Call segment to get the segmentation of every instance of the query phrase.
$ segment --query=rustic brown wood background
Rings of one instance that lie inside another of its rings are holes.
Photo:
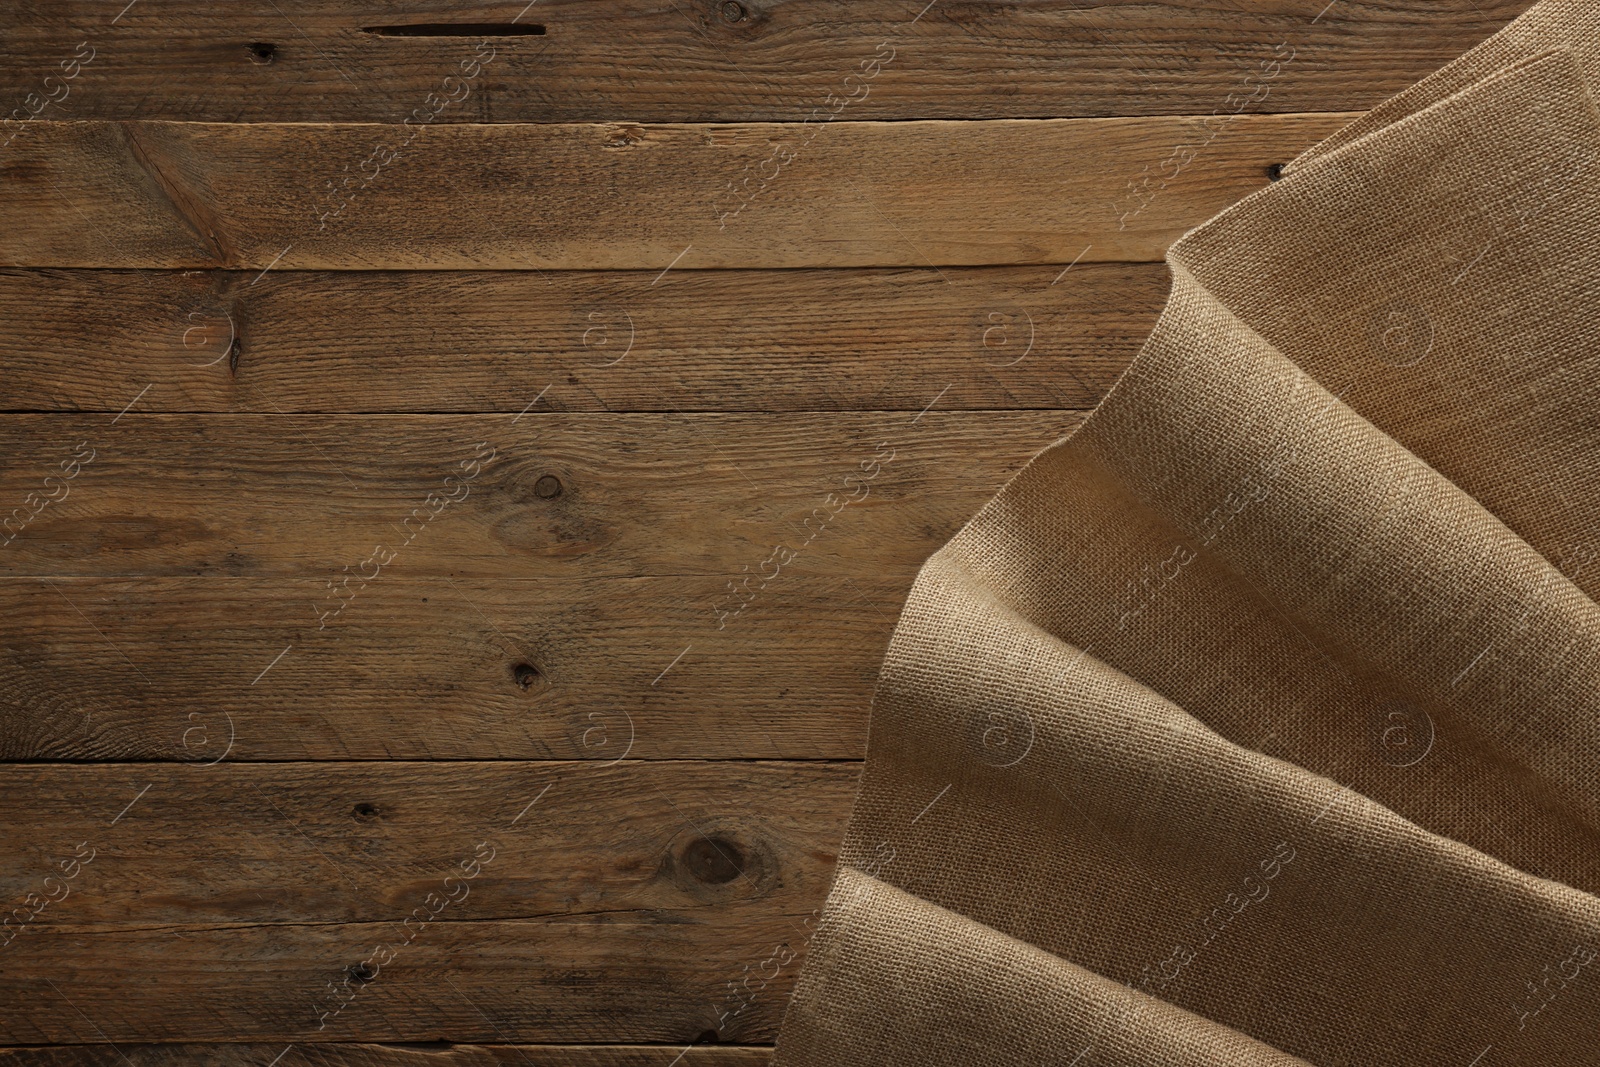
[[[400,0],[22,0],[0,12],[0,359],[0,596],[7,608],[0,663],[0,1064],[763,1064],[849,813],[877,664],[915,568],[1033,453],[1073,427],[1131,358],[1165,298],[1164,247],[1350,118],[1453,58],[1521,11],[1526,0],[1034,0]]]

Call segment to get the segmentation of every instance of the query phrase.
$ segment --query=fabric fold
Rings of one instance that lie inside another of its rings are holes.
[[[1114,1067],[1131,1067],[1156,1061],[1174,1067],[1200,1067],[1221,1062],[1247,1067],[1303,1067],[1303,1062],[1226,1028],[1109,981],[1019,940],[998,935],[968,918],[902,892],[857,870],[843,870],[830,923],[812,946],[812,962],[804,975],[807,991],[786,1026],[787,1055],[802,1055],[813,1062],[849,1063],[864,1034],[875,1043],[897,1043],[908,1062],[1014,1064],[1093,1062]],[[849,1006],[848,1015],[810,1014],[805,1007],[823,1000]],[[943,968],[929,968],[918,964],[932,954],[950,962]]]
[[[775,1064],[1167,1064],[1466,1065],[1600,1064],[1600,614],[1599,331],[1590,312],[1600,275],[1600,121],[1590,89],[1600,71],[1597,5],[1546,0],[1490,41],[1296,161],[1286,177],[1185,236],[1169,253],[1173,290],[1148,342],[1111,393],[1075,432],[1039,455],[922,568],[879,674],[865,772],[824,918],[781,1034]]]
[[[986,586],[942,553],[923,570],[881,681],[872,762],[841,857],[841,871],[871,871],[875,879],[1129,988],[1320,1064],[1349,1040],[1350,1020],[1403,1027],[1448,1000],[1462,1015],[1439,1049],[1476,1052],[1494,1039],[1497,1016],[1519,987],[1507,964],[1589,942],[1600,932],[1600,900],[1558,883],[1535,879],[1450,838],[1428,833],[1363,795],[1295,765],[1232,744],[1147,687],[1061,641],[995,601]],[[963,963],[925,952],[914,965],[960,982]],[[890,902],[880,899],[842,901],[823,929]],[[1600,1007],[1599,983],[1569,1008],[1591,1020]],[[876,1050],[858,1062],[930,1062]],[[1413,965],[1402,973],[1390,968],[1397,955]]]

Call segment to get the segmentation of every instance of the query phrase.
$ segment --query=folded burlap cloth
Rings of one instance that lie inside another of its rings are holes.
[[[1489,41],[1292,163],[1283,178],[1187,235],[1170,250],[1171,298],[1137,360],[1082,428],[1038,456],[920,571],[881,670],[864,775],[834,884],[780,1035],[774,1064],[1408,1065],[1600,1064],[1600,607],[1600,128],[1600,4],[1546,0]]]

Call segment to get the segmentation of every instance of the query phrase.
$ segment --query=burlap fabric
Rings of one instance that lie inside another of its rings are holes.
[[[774,1064],[1408,1065],[1600,1064],[1600,616],[1600,266],[1600,6],[1547,0],[1484,45],[1294,162],[1283,178],[1186,236],[1171,249],[1172,297],[1137,361],[1079,431],[1039,455],[921,570],[881,671],[863,780],[830,899],[781,1032]]]

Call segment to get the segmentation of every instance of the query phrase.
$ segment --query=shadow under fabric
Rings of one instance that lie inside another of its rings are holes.
[[[1546,0],[1488,41],[1289,165],[1284,178],[1185,236],[1169,251],[1172,296],[1136,362],[1079,430],[1040,454],[920,571],[880,673],[865,771],[832,890],[780,1034],[774,1065],[1420,1065],[1600,1065],[1600,428],[1600,4]]]

